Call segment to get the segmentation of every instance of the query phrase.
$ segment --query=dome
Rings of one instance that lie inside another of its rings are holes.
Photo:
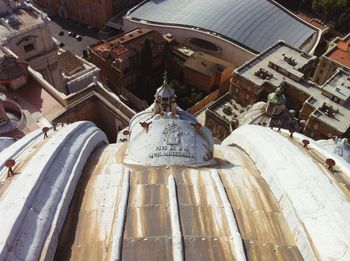
[[[334,139],[324,140],[319,140],[318,143],[325,149],[330,152],[335,154],[339,157],[343,159],[347,162],[350,163],[350,145],[348,139],[345,138],[341,139],[335,137]]]
[[[277,105],[284,105],[286,103],[286,99],[281,88],[277,88],[275,92],[270,93],[267,98],[268,102],[270,102]]]
[[[1,103],[7,100],[7,99],[6,95],[0,92],[0,103]]]
[[[17,79],[23,75],[25,74],[25,72],[24,68],[22,68],[20,64],[14,56],[8,54],[2,53],[1,52],[0,57],[0,80],[4,81],[8,81]],[[0,50],[2,52],[4,50]]]
[[[166,74],[165,72],[164,78],[163,85],[157,89],[155,96],[155,97],[170,98],[174,97],[175,96],[175,92],[174,89],[171,88],[167,82]]]
[[[17,129],[22,125],[25,120],[24,114],[23,113],[19,105],[15,102],[9,99],[7,99],[6,95],[0,92],[0,135],[7,135],[11,132]]]
[[[239,119],[239,125],[242,126],[250,124],[266,126],[280,127],[284,129],[292,129],[296,131],[302,131],[302,126],[300,125],[295,117],[294,113],[289,110],[284,106],[278,114],[273,116],[273,117],[267,113],[267,104],[264,102],[258,102],[252,105],[250,109],[241,115]]]
[[[174,154],[160,162],[142,155],[154,150],[148,148],[165,143],[163,133],[176,133],[169,137],[169,145],[178,144],[180,129],[189,133],[181,144],[200,140],[200,144],[212,144],[201,140],[202,127],[197,125],[192,116],[177,107],[175,115],[171,112],[155,113],[155,105],[136,115],[130,123],[130,141],[108,145],[106,135],[93,124],[88,122],[77,122],[48,131],[48,137],[44,139],[41,129],[29,134],[0,152],[0,213],[6,213],[0,224],[0,260],[130,260],[134,261],[155,260],[262,260],[334,260],[350,260],[350,226],[348,219],[350,212],[350,165],[309,138],[297,133],[290,137],[288,131],[249,125],[238,128],[219,145],[213,145],[211,164],[202,165],[203,161],[181,162]],[[10,175],[3,163],[8,159],[15,159],[14,174]],[[146,142],[148,146],[138,147],[140,159],[136,158],[136,149],[132,144]],[[328,158],[332,158],[336,164],[332,170],[328,169],[325,163]],[[303,147],[303,139],[309,139],[308,148]]]
[[[188,113],[184,111],[176,105],[176,96],[174,91],[168,84],[165,75],[163,84],[157,91],[155,97],[155,102],[147,109],[135,115],[131,120],[129,126],[129,130],[130,136],[127,150],[125,163],[132,164],[137,164],[149,166],[174,165],[179,165],[196,166],[212,164],[213,152],[213,140],[211,132],[205,127],[200,125],[195,118]]]
[[[21,87],[27,82],[27,77],[28,79],[26,64],[18,60],[19,59],[13,56],[14,55],[8,54],[5,50],[0,48],[0,79],[2,87],[8,91],[12,90],[16,90]]]

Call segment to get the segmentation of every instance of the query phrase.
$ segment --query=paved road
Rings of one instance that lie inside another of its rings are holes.
[[[81,57],[82,55],[82,51],[92,44],[102,39],[106,39],[118,34],[118,32],[114,31],[107,35],[99,33],[97,29],[89,29],[87,25],[82,25],[77,22],[56,16],[54,17],[50,17],[52,21],[50,23],[50,29],[53,37],[64,44],[63,49],[68,50],[77,55]],[[68,36],[68,32],[70,31],[82,36],[82,41],[78,42],[75,38]],[[64,36],[60,36],[59,33],[63,31],[64,32]]]

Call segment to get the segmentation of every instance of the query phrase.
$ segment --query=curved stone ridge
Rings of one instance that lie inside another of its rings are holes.
[[[0,223],[0,260],[37,260],[42,253],[44,258],[52,257],[58,238],[58,234],[64,221],[75,187],[87,159],[96,146],[103,142],[107,143],[107,139],[104,133],[93,124],[88,122],[78,122],[67,126],[50,137],[46,142],[31,158],[30,162],[16,178],[15,182],[11,183],[0,205],[0,213],[7,213],[6,218]],[[41,252],[45,245],[45,253]]]
[[[4,163],[7,159],[14,158],[15,158],[20,154],[31,146],[36,139],[42,135],[42,131],[38,129],[38,130],[32,132],[28,134],[24,137],[13,144],[12,146],[8,147],[0,153],[0,181],[6,173],[5,172],[4,167]]]
[[[325,260],[350,260],[350,228],[348,223],[348,219],[350,212],[350,207],[349,203],[343,196],[328,180],[321,170],[310,158],[305,156],[294,143],[288,142],[287,138],[277,133],[270,129],[252,125],[248,125],[235,130],[223,143],[223,145],[236,144],[246,151],[255,163],[265,180],[269,184],[283,211],[289,225],[294,233],[298,246],[306,260],[314,260],[318,258]]]
[[[12,138],[8,137],[0,137],[0,152],[4,150],[15,142],[16,141]]]
[[[232,247],[236,257],[237,257],[237,261],[245,261],[247,260],[244,252],[244,249],[240,232],[239,233],[237,222],[235,217],[228,197],[226,192],[222,181],[217,171],[213,170],[211,174],[216,185],[223,204],[224,211],[228,221],[228,226],[232,239],[233,237],[232,243],[233,247]]]
[[[350,145],[348,140],[347,139],[343,139],[335,138],[337,139],[324,140],[320,140],[315,143],[314,141],[313,143],[316,148],[324,150],[328,152],[328,154],[335,154],[336,159],[338,157],[340,161],[344,161],[349,164],[350,164]]]

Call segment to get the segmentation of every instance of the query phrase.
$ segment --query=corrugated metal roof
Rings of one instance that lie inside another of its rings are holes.
[[[147,21],[161,23],[182,25],[196,27],[218,33],[258,52],[261,52],[279,40],[283,40],[293,46],[298,48],[302,46],[305,41],[317,31],[294,17],[274,3],[266,0],[223,0],[219,2],[212,0],[191,0],[190,2],[185,0],[151,0],[140,6],[131,12],[130,16]]]

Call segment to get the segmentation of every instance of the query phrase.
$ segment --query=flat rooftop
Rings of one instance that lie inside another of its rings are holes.
[[[323,31],[324,30],[325,30],[329,27],[325,24],[319,19],[310,14],[300,11],[299,11],[295,13],[296,16],[317,28]]]
[[[23,86],[19,89],[12,93],[12,94],[16,96],[19,104],[22,108],[22,109],[26,109],[33,114],[36,112],[40,113],[45,116],[45,118],[51,119],[59,113],[63,111],[64,107],[49,93],[45,90],[37,80],[29,77],[27,84]]]
[[[343,133],[350,127],[350,102],[349,100],[342,105],[333,101],[322,94],[324,90],[335,94],[340,95],[338,89],[343,92],[346,97],[349,91],[345,86],[349,86],[347,77],[334,75],[330,79],[324,86],[319,86],[303,79],[303,73],[299,70],[312,61],[316,57],[306,54],[300,50],[287,45],[283,42],[279,42],[235,70],[236,73],[255,84],[259,88],[264,86],[267,82],[276,88],[284,81],[288,84],[310,96],[306,102],[316,109],[312,114],[321,121]],[[272,68],[271,63],[289,72],[289,74],[300,80],[292,79]],[[259,77],[256,73],[260,71],[265,77]],[[344,82],[344,86],[340,85]]]
[[[320,92],[310,98],[306,101],[309,103],[316,109],[312,112],[312,116],[316,117],[321,121],[343,133],[345,133],[350,127],[350,103],[348,102],[343,106],[340,105],[324,96]]]
[[[137,29],[127,32],[116,37],[108,40],[107,41],[111,43],[116,43],[125,44],[128,42],[130,42],[135,39],[142,36],[147,34],[153,31],[154,30],[148,29],[143,28],[141,29],[137,28]]]
[[[269,66],[270,62],[286,70],[294,75],[298,77],[304,77],[300,70],[316,57],[307,54],[282,42],[277,43],[268,49],[246,63],[237,69],[235,71],[258,86],[261,87],[264,83],[268,82],[277,88],[281,84],[283,80],[287,80],[285,75],[278,72],[274,69]],[[263,70],[267,76],[266,78],[257,76],[257,72],[260,70]]]
[[[258,53],[266,49],[279,40],[283,40],[294,47],[299,48],[303,46],[311,37],[318,34],[318,30],[289,12],[273,1],[263,0],[222,0],[219,2],[215,0],[191,0],[190,2],[185,0],[150,0],[139,5],[128,12],[125,18],[146,21],[150,23],[189,27],[218,34],[223,37]]]
[[[100,49],[113,50],[117,47],[127,43],[131,42],[135,39],[145,35],[153,31],[154,30],[148,29],[143,29],[145,28],[141,29],[136,29],[129,32],[124,33],[114,37],[101,41],[91,45],[90,48],[94,50],[95,51]]]
[[[331,94],[336,97],[345,102],[349,100],[350,98],[350,73],[346,72],[345,71],[340,69],[341,70],[337,70],[335,74],[323,85],[322,90],[323,90]]]
[[[350,69],[350,33],[342,39],[339,39],[335,41],[336,45],[335,47],[325,54],[325,56],[338,63]]]
[[[28,8],[17,7],[17,9],[12,10],[12,14],[5,14],[1,15],[0,20],[0,37],[5,37],[11,33],[17,31],[24,30],[27,28],[34,26],[43,22],[43,19],[40,13],[34,9]]]
[[[238,119],[245,110],[242,106],[233,99],[231,97],[229,92],[212,103],[207,109],[216,114],[229,123],[230,123]]]
[[[134,44],[133,44],[136,39],[144,36],[153,32],[153,30],[144,28],[140,29],[138,28],[133,30],[119,35],[105,40],[100,41],[91,45],[90,45],[89,49],[93,50],[93,51],[101,56],[105,59],[111,54],[114,59],[121,55],[129,51],[128,48],[130,44],[130,51],[133,51],[135,48]],[[153,41],[159,41],[155,37]],[[162,39],[161,36],[159,39]]]
[[[19,138],[23,137],[26,134],[39,128],[50,125],[50,120],[51,120],[60,113],[62,113],[65,109],[62,105],[47,92],[35,78],[29,77],[27,83],[19,89],[10,93],[5,93],[8,99],[16,102],[20,107],[24,115],[25,120],[25,124],[21,125],[19,128],[8,133],[4,134],[4,136]]]

